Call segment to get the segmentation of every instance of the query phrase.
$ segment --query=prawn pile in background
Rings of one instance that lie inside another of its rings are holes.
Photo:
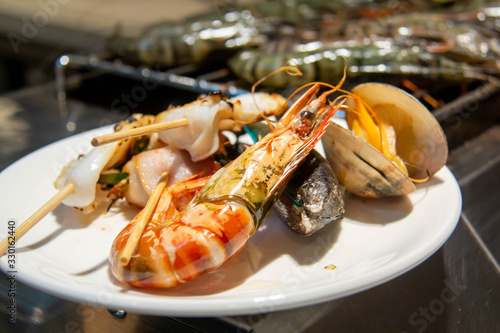
[[[223,6],[208,14],[194,16],[178,22],[160,22],[148,27],[134,37],[122,37],[118,34],[110,38],[107,56],[118,57],[127,63],[169,67],[195,63],[205,66],[219,62],[227,63],[234,74],[248,83],[252,84],[290,61],[296,64],[304,75],[291,77],[282,72],[263,83],[275,87],[302,85],[316,80],[333,84],[342,79],[344,66],[343,57],[347,59],[347,76],[351,81],[371,79],[385,82],[404,79],[413,81],[428,80],[444,80],[461,83],[477,80],[487,80],[500,74],[500,27],[500,11],[497,2],[484,0],[469,1],[459,0],[439,1],[435,0],[399,1],[375,1],[277,0],[273,1],[260,1],[244,6]]]

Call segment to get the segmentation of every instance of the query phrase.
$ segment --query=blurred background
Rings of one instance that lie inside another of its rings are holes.
[[[162,332],[427,332],[500,332],[500,214],[497,207],[500,197],[500,83],[500,1],[422,0],[330,0],[285,0],[263,1],[201,0],[109,0],[0,0],[0,171],[30,152],[68,136],[122,120],[134,112],[157,114],[169,106],[189,102],[201,94],[220,89],[229,95],[249,90],[254,82],[291,61],[305,74],[301,77],[289,77],[282,73],[268,80],[260,89],[288,94],[305,82],[320,80],[336,84],[342,76],[345,57],[347,76],[345,88],[367,81],[389,82],[412,94],[430,109],[445,131],[450,152],[447,164],[459,182],[463,197],[463,212],[456,230],[443,247],[415,269],[389,282],[361,293],[331,302],[287,311],[251,316],[212,318],[175,318],[116,313],[97,307],[65,301],[18,283],[20,293],[18,323],[14,328],[0,318],[0,332]],[[463,287],[455,300],[433,315],[426,316],[420,312],[440,296],[450,282]],[[7,281],[1,279],[1,311],[5,311]],[[156,89],[139,91],[147,79]]]
[[[175,1],[146,1],[139,3],[132,1],[80,1],[76,0],[60,1],[15,1],[5,0],[0,3],[1,26],[1,76],[0,91],[4,92],[30,86],[46,83],[54,80],[54,61],[65,53],[79,53],[88,55],[94,52],[102,52],[106,47],[106,41],[118,28],[123,35],[136,35],[147,26],[159,21],[174,20],[194,14],[205,12],[212,9],[211,1],[186,0],[181,2]]]

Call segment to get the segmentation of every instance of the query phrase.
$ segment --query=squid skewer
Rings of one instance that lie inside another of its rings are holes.
[[[135,140],[128,140],[126,141],[119,141],[105,147],[97,148],[91,151],[86,155],[72,162],[64,168],[55,183],[55,187],[59,190],[56,194],[19,226],[14,234],[7,237],[0,243],[0,256],[4,254],[13,241],[18,241],[21,237],[61,203],[77,208],[85,213],[92,211],[95,207],[96,190],[96,186],[103,171],[110,169],[117,165],[123,164],[130,150],[134,146]],[[131,119],[120,123],[113,134],[120,134],[134,128],[140,128],[152,123],[155,117],[151,116],[134,115]],[[191,168],[196,164],[188,165],[182,162],[182,153],[177,159],[181,159],[185,176],[191,176],[187,172],[187,168]],[[205,161],[198,163],[201,167],[209,165]]]
[[[285,100],[282,96],[275,94],[260,93],[246,94],[228,99],[224,99],[221,92],[215,92],[195,101],[179,107],[173,107],[157,115],[154,124],[122,132],[118,134],[113,134],[96,137],[91,141],[94,146],[98,146],[128,137],[132,137],[149,133],[157,132],[159,137],[162,142],[176,148],[187,150],[190,154],[193,161],[202,160],[215,153],[219,148],[219,130],[239,130],[240,124],[254,122],[264,117],[280,114]]]
[[[113,142],[95,148],[84,157],[67,166],[55,182],[56,189],[60,189],[65,185],[71,182],[75,187],[74,192],[63,200],[64,204],[79,208],[84,211],[94,210],[96,191],[95,186],[103,170],[107,170],[119,164],[124,164],[128,151],[135,139],[123,139],[132,137],[143,136],[152,132],[163,131],[158,134],[161,139],[159,145],[168,145],[173,149],[183,149],[189,152],[193,162],[205,165],[204,161],[219,149],[219,124],[221,120],[240,121],[253,121],[261,116],[261,111],[250,102],[250,94],[223,101],[221,92],[216,92],[181,107],[172,108],[156,116],[148,115],[128,124],[122,124],[117,132],[102,137],[94,138],[93,143],[102,144],[102,140],[108,143],[111,136]],[[278,95],[260,93],[255,96],[265,115],[276,114],[281,111],[281,106],[284,98]],[[185,126],[179,133],[172,126]],[[193,167],[190,162],[180,161],[189,168]],[[199,172],[197,169],[194,173],[186,174],[187,177]],[[200,125],[208,129],[199,130]],[[172,176],[174,180],[179,181],[178,177]],[[165,131],[165,126],[172,129]],[[155,182],[159,179],[159,175]]]
[[[248,149],[235,160],[214,174],[192,202],[183,210],[173,217],[152,219],[146,228],[128,265],[124,266],[119,262],[124,248],[139,217],[134,218],[115,239],[109,256],[111,270],[116,279],[124,284],[137,287],[151,287],[166,288],[175,286],[190,280],[209,270],[216,269],[241,249],[260,225],[285,187],[290,175],[320,139],[329,121],[339,106],[325,105],[327,96],[336,89],[326,92],[313,102],[314,95],[319,91],[319,83],[315,85],[302,95],[285,114],[272,132]]]
[[[92,172],[91,179],[95,178],[95,182],[92,188],[81,184],[76,177],[59,183],[56,187],[59,191],[24,222],[21,224],[15,233],[5,238],[0,244],[0,256],[4,254],[12,242],[16,242],[28,231],[60,204],[68,200],[72,201],[71,195],[78,195],[77,201],[83,197],[85,204],[81,205],[82,209],[93,201],[95,196],[95,184],[99,175],[100,171],[108,166],[110,167],[116,164],[123,162],[124,157],[129,149],[133,146],[134,141],[130,141],[125,144],[116,143],[112,146],[107,147],[104,151],[90,153],[90,158],[85,159],[80,165],[92,164],[98,171],[97,175]],[[117,130],[127,129],[131,127],[149,123],[153,119],[150,117],[140,117],[134,114],[133,121],[123,121],[117,126]],[[62,172],[61,180],[66,176],[71,167],[67,166]],[[77,160],[72,165],[78,164]]]
[[[125,163],[130,156],[130,152],[138,142],[142,144],[141,139],[134,139],[121,141],[102,147],[92,149],[87,154],[76,159],[67,164],[61,171],[54,183],[54,187],[59,190],[70,183],[74,185],[74,191],[65,198],[62,203],[68,206],[75,207],[86,213],[93,211],[96,205],[96,187],[103,172],[109,170],[119,167]],[[136,114],[129,120],[120,122],[115,128],[115,133],[150,124],[154,121],[154,116],[142,115]]]
[[[110,143],[139,136],[150,134],[169,129],[179,127],[186,126],[188,123],[187,119],[182,118],[180,119],[174,120],[167,122],[156,124],[147,125],[140,127],[131,129],[127,131],[120,132],[116,132],[96,137],[94,137],[91,141],[92,146],[97,147]]]

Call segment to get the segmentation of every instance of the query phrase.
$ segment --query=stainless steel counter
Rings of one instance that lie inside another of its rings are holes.
[[[249,316],[214,318],[176,318],[147,316],[130,313],[112,315],[104,308],[70,302],[33,289],[21,283],[17,282],[17,320],[15,326],[8,323],[8,278],[2,273],[0,277],[0,332],[250,332],[500,332],[500,214],[498,207],[500,200],[500,128],[497,119],[486,132],[453,149],[450,155],[448,165],[458,180],[463,194],[463,213],[456,229],[444,246],[427,260],[409,272],[377,287],[339,300],[292,310]],[[69,119],[59,114],[54,85],[48,85],[0,95],[0,170],[32,151],[65,137],[120,120],[124,114],[72,98],[68,100]],[[468,126],[465,116],[460,126]]]

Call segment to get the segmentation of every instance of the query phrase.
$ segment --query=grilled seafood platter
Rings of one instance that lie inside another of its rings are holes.
[[[446,163],[448,151],[447,143],[443,130],[432,114],[415,98],[399,88],[387,84],[375,83],[367,83],[355,87],[347,101],[346,119],[350,131],[335,123],[330,124],[322,140],[327,158],[340,181],[349,192],[364,197],[374,198],[409,194],[415,190],[414,182],[424,181],[441,169]]]
[[[277,202],[279,215],[290,229],[301,235],[311,235],[332,222],[338,223],[344,213],[343,195],[336,178],[350,192],[367,198],[409,194],[415,189],[413,182],[428,179],[446,163],[447,147],[442,130],[429,112],[411,96],[389,85],[372,83],[358,86],[350,93],[330,85],[313,83],[292,103],[277,94],[256,94],[229,99],[223,98],[220,92],[210,94],[184,106],[172,108],[155,117],[137,115],[115,127],[115,134],[172,121],[183,121],[178,127],[121,139],[94,149],[64,167],[55,184],[56,188],[63,189],[70,185],[70,192],[62,203],[85,212],[93,211],[98,204],[97,190],[105,189],[110,202],[121,199],[142,209],[118,234],[110,248],[109,265],[113,278],[126,286],[141,288],[168,288],[183,284],[205,273],[217,269],[244,248]],[[222,131],[240,131],[246,124],[267,120],[268,131],[259,134],[254,143],[228,162],[222,163],[217,156],[225,153],[227,142],[223,142]],[[350,131],[331,121],[339,108],[345,108]],[[327,160],[312,151],[322,140]],[[277,117],[278,121],[272,122],[266,118],[270,115]],[[345,93],[334,98],[339,91]]]

